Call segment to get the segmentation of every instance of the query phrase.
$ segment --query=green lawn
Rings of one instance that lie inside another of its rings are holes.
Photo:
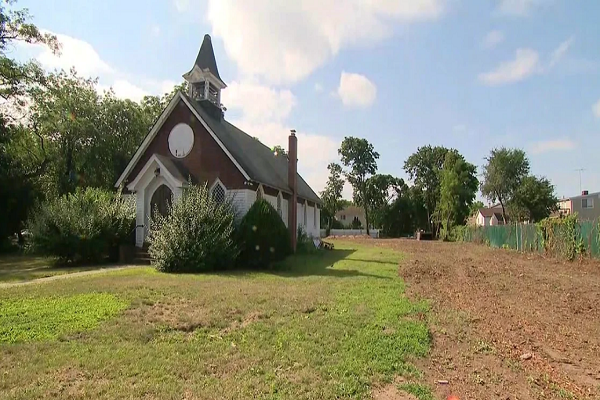
[[[107,266],[78,266],[66,267],[54,266],[54,260],[43,257],[19,255],[0,256],[0,283],[7,283],[28,281],[41,278],[72,273],[76,272],[99,269]]]
[[[60,398],[89,399],[103,398],[120,399],[140,398],[151,399],[314,399],[369,398],[372,386],[389,382],[397,375],[416,377],[419,373],[410,363],[411,357],[426,356],[430,343],[429,332],[420,315],[427,312],[427,304],[411,302],[403,296],[404,284],[397,274],[398,263],[402,256],[388,249],[336,242],[336,250],[290,258],[273,273],[238,272],[223,274],[189,275],[167,275],[142,267],[99,275],[76,277],[39,285],[0,289],[0,399]],[[430,393],[422,387],[414,386],[421,399],[428,399]]]

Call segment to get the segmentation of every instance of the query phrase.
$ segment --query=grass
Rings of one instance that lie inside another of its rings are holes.
[[[47,277],[83,271],[98,269],[100,266],[88,266],[54,267],[54,260],[43,257],[19,255],[0,256],[0,282],[10,283],[27,281]]]
[[[0,343],[14,343],[22,341],[55,339],[61,335],[70,333],[86,331],[95,328],[100,322],[113,316],[127,307],[127,303],[118,299],[114,295],[103,293],[90,293],[63,297],[23,298],[0,300]]]
[[[44,396],[83,399],[107,398],[214,399],[247,398],[272,399],[352,399],[369,398],[372,386],[391,382],[397,374],[414,379],[419,373],[409,362],[410,358],[426,356],[430,343],[429,331],[419,316],[427,311],[427,304],[410,302],[404,295],[404,282],[398,277],[397,266],[402,255],[387,249],[336,242],[336,250],[292,257],[271,272],[236,272],[224,274],[184,275],[159,274],[150,268],[129,269],[96,276],[83,276],[39,285],[0,290],[0,301],[14,308],[44,304],[49,298],[70,304],[63,307],[64,320],[53,316],[52,334],[32,341],[12,340],[16,343],[0,343],[0,370],[4,372],[0,384],[0,398],[21,399]],[[102,302],[75,307],[76,301],[99,294],[110,297],[108,309],[115,310],[129,303],[128,309],[109,318],[98,318],[107,308]],[[64,327],[81,309],[94,316],[92,325]],[[27,315],[14,312],[10,323],[21,327],[28,320]],[[7,321],[0,318],[0,331]]]

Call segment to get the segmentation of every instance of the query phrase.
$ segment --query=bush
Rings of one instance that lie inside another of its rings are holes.
[[[31,250],[42,255],[57,257],[60,262],[94,262],[103,261],[107,256],[116,254],[114,250],[120,244],[127,240],[135,226],[135,208],[133,202],[123,199],[118,193],[92,188],[79,189],[74,193],[47,201],[36,208],[29,223],[29,229],[31,236]]]
[[[206,185],[202,186],[191,185],[183,191],[182,198],[172,204],[166,217],[158,215],[151,223],[149,238],[149,254],[156,269],[163,272],[199,272],[224,269],[232,266],[238,253],[238,249],[233,239],[235,214],[231,202],[219,203],[213,199]]]
[[[305,231],[302,226],[299,226],[297,230],[297,242],[296,249],[297,253],[304,254],[315,253],[319,251],[315,246],[311,237]]]
[[[256,201],[251,207],[248,212],[243,218],[239,227],[238,234],[238,240],[241,250],[239,261],[240,266],[244,268],[260,268],[267,267],[273,262],[282,260],[292,253],[291,242],[289,232],[279,215],[272,205],[265,200],[261,199]]]

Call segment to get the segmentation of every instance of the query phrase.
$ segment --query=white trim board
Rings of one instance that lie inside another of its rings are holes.
[[[145,175],[150,166],[155,162],[158,164],[161,170],[161,175],[163,175],[168,182],[174,187],[179,187],[183,186],[187,183],[180,180],[173,176],[166,166],[159,159],[155,153],[152,156],[140,171],[140,172],[134,180],[126,187],[130,190],[135,190],[140,181]]]
[[[116,182],[115,187],[118,188],[123,182],[137,163],[166,120],[178,102],[180,100],[184,102],[188,108],[201,123],[220,147],[243,175],[246,180],[251,181],[250,177],[233,157],[231,154],[208,125],[184,96],[178,91],[173,97],[165,109],[164,109],[159,118],[136,151],[125,169]]]

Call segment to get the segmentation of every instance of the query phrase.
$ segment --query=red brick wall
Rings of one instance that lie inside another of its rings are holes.
[[[127,178],[125,183],[132,182],[143,167],[154,153],[169,157],[184,171],[191,176],[193,181],[199,183],[207,182],[210,186],[218,177],[228,189],[246,189],[245,178],[200,122],[183,102],[179,101],[142,156]],[[190,153],[185,157],[180,159],[171,155],[168,145],[168,135],[174,126],[181,122],[189,124],[194,132],[194,144]]]

